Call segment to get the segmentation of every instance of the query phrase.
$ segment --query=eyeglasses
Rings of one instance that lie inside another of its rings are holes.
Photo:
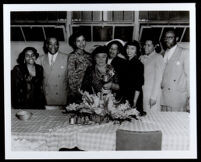
[[[164,37],[164,40],[168,40],[176,38],[174,36],[170,36],[168,37]]]

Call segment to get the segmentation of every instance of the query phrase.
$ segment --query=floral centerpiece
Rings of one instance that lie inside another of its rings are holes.
[[[115,105],[111,106],[108,107],[111,119],[116,123],[120,123],[120,124],[124,121],[131,121],[132,118],[136,118],[136,120],[139,115],[139,112],[135,109],[137,108],[131,108],[129,103],[128,102],[127,100],[125,104],[120,104],[116,106]]]
[[[80,108],[80,105],[75,103],[72,103],[74,104],[71,104],[68,106],[66,108],[67,113],[71,114],[69,115],[72,116],[76,115]]]
[[[129,121],[133,118],[137,118],[139,114],[139,113],[135,108],[131,108],[129,103],[128,102],[119,104],[115,99],[115,98],[112,93],[105,94],[101,92],[96,94],[90,94],[87,92],[81,92],[83,102],[80,104],[70,104],[70,105],[66,107],[67,112],[79,114],[78,116],[86,116],[91,120],[97,123],[99,123],[113,121],[116,123],[120,123],[124,121]]]
[[[76,122],[79,124],[84,124],[88,123],[90,116],[92,113],[92,112],[89,106],[85,105],[84,103],[78,104],[73,103],[73,104],[68,105],[66,108],[67,113],[69,114],[70,118],[76,118]]]

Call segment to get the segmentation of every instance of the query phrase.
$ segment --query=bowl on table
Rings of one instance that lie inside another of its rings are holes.
[[[16,113],[16,117],[21,120],[28,120],[32,117],[32,113],[24,110],[21,110]]]

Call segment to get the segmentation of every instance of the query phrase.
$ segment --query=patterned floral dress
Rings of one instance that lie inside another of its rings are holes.
[[[92,59],[90,54],[85,51],[82,52],[84,53],[77,52],[79,51],[75,51],[69,54],[68,63],[68,82],[69,86],[68,95],[68,104],[73,103],[80,103],[81,101],[81,96],[79,92],[79,90],[81,86],[84,75],[87,68],[89,66],[92,64]]]

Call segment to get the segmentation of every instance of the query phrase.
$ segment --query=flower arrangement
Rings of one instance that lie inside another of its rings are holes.
[[[73,112],[81,115],[88,116],[93,116],[93,119],[91,117],[91,120],[95,120],[98,119],[99,124],[100,123],[104,121],[110,121],[108,120],[117,121],[120,123],[126,120],[129,121],[133,118],[137,118],[139,116],[139,112],[134,108],[131,108],[127,100],[126,103],[117,104],[117,103],[114,96],[110,93],[105,95],[102,94],[104,93],[90,94],[87,92],[81,92],[83,102],[80,104],[70,104],[70,105],[66,107],[67,112]]]
[[[109,108],[110,116],[112,120],[118,123],[120,123],[127,120],[127,121],[131,121],[132,118],[137,118],[139,116],[139,112],[135,109],[137,108],[131,108],[128,102],[127,100],[125,104],[121,104],[115,107],[115,106]]]

